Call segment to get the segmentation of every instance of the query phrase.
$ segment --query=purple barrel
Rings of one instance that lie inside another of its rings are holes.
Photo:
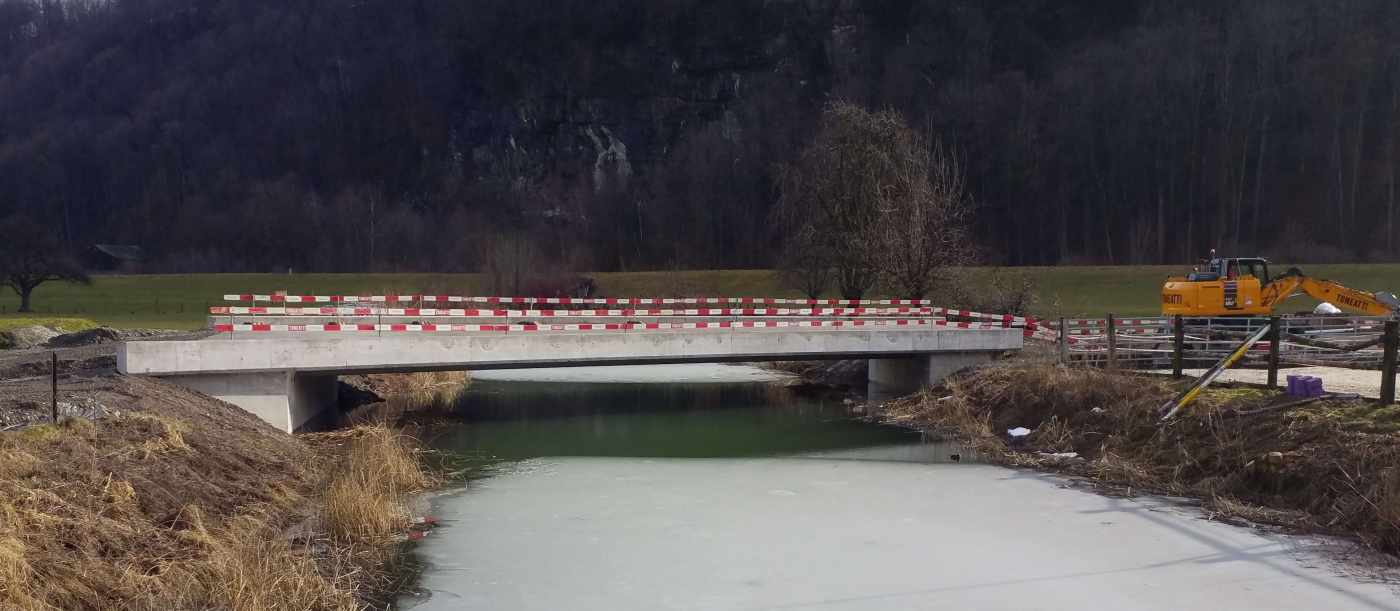
[[[1302,394],[1299,387],[1300,376],[1296,375],[1286,375],[1287,385],[1287,394],[1291,396],[1301,396]]]
[[[1307,383],[1307,396],[1312,397],[1321,397],[1325,392],[1323,388],[1323,382],[1321,378],[1312,376],[1309,376]]]

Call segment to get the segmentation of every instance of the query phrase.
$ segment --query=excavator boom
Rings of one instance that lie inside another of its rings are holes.
[[[1320,301],[1331,303],[1345,310],[1368,316],[1387,316],[1392,315],[1398,304],[1394,296],[1387,293],[1372,293],[1349,288],[1333,281],[1316,279],[1301,275],[1297,287],[1308,295]]]

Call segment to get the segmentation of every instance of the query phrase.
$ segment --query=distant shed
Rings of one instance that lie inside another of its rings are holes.
[[[82,261],[85,268],[94,272],[135,272],[139,270],[145,258],[144,252],[141,247],[134,245],[95,244],[83,253]]]

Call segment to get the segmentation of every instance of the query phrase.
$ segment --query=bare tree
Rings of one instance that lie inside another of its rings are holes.
[[[839,292],[846,299],[860,299],[877,281],[877,258],[872,255],[881,210],[889,196],[888,187],[899,173],[900,143],[909,137],[909,131],[898,113],[888,110],[872,113],[859,106],[846,102],[834,102],[823,111],[817,136],[802,151],[795,163],[781,169],[781,196],[775,211],[775,219],[788,240],[789,255],[799,260],[815,256],[828,257]],[[804,250],[808,254],[797,254],[792,250]]]
[[[832,273],[831,262],[820,242],[815,227],[809,225],[799,228],[797,233],[788,237],[785,243],[779,270],[779,279],[782,286],[799,290],[810,299],[815,299],[821,296],[831,281]]]
[[[55,232],[26,217],[14,216],[0,222],[0,285],[10,287],[20,298],[19,312],[32,312],[31,299],[33,291],[44,282],[61,281],[88,284],[90,279],[73,258],[63,251]]]
[[[872,252],[877,258],[883,286],[903,297],[924,298],[935,284],[939,271],[952,266],[968,264],[976,259],[967,224],[971,204],[962,167],[957,158],[939,140],[928,148],[910,133],[901,134],[893,159],[895,171],[882,192],[879,222],[879,240]]]
[[[530,283],[539,263],[540,255],[535,243],[528,235],[521,233],[511,233],[495,236],[483,241],[486,271],[491,280],[491,290],[498,295],[521,296],[522,290]]]

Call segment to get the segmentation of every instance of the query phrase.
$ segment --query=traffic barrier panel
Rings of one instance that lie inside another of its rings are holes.
[[[934,316],[936,308],[920,307],[867,308],[863,307],[841,308],[715,308],[659,309],[513,310],[501,309],[346,307],[331,306],[309,307],[257,306],[216,306],[208,308],[211,315],[318,316],[404,316],[489,318],[618,317],[652,316],[664,317],[757,316]]]
[[[864,306],[930,306],[932,301],[925,299],[882,299],[876,300],[768,298],[760,297],[696,297],[674,298],[590,298],[555,297],[545,298],[529,297],[462,296],[413,294],[407,295],[289,295],[244,293],[224,295],[224,300],[232,302],[299,303],[456,303],[578,305],[717,305],[727,304],[750,305]]]
[[[220,333],[254,332],[313,332],[336,333],[385,332],[509,332],[679,330],[769,329],[778,328],[855,328],[878,327],[910,327],[925,326],[973,330],[1004,329],[999,325],[924,319],[900,319],[896,320],[840,320],[750,321],[615,323],[578,323],[574,324],[552,323],[471,324],[396,323],[388,324],[377,323],[349,324],[221,323],[213,325],[213,330]]]

